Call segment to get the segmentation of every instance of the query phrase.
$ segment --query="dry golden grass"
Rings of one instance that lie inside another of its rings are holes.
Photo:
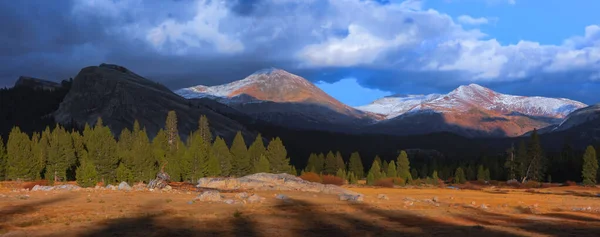
[[[21,236],[237,236],[487,236],[597,236],[600,231],[600,212],[571,211],[573,208],[590,207],[594,210],[600,210],[599,189],[579,187],[554,187],[529,191],[525,189],[507,189],[457,190],[434,188],[349,188],[366,195],[363,203],[352,203],[341,201],[334,195],[288,191],[280,192],[256,192],[267,199],[261,204],[188,203],[198,194],[192,191],[182,191],[178,193],[103,191],[94,190],[37,192],[14,191],[10,183],[1,183],[0,188],[0,235]],[[291,199],[289,204],[273,197],[282,192]],[[390,200],[379,200],[377,194],[386,194]],[[221,193],[228,198],[234,198],[235,193]],[[435,196],[438,202],[432,201]]]

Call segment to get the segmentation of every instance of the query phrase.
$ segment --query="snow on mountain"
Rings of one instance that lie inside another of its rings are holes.
[[[386,97],[375,101],[368,105],[356,107],[357,109],[385,115],[388,119],[393,118],[408,112],[429,111],[433,111],[442,113],[457,112],[465,112],[475,109],[497,112],[501,114],[505,114],[518,113],[530,116],[536,116],[556,118],[563,118],[573,111],[577,109],[587,106],[580,102],[562,98],[531,97],[502,94],[476,84],[470,84],[461,86],[447,94],[414,95],[395,97]]]

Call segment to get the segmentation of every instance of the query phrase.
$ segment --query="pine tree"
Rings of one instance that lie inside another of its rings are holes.
[[[159,130],[153,139],[151,144],[152,148],[152,152],[154,159],[155,163],[161,168],[164,164],[168,165],[167,156],[168,151],[169,153],[168,138],[167,134],[164,129],[159,129]]]
[[[199,129],[198,131],[204,142],[208,144],[211,144],[213,140],[211,131],[210,130],[209,122],[206,116],[204,115],[203,114],[200,118],[199,123]]]
[[[124,163],[120,163],[116,171],[117,181],[118,183],[125,181],[123,182],[131,183],[133,180],[133,176],[131,170],[126,167]]]
[[[270,163],[268,159],[265,155],[261,155],[258,161],[258,162],[255,163],[255,172],[258,173],[267,173],[271,171],[270,164]]]
[[[476,178],[477,177],[473,167],[473,165],[468,165],[465,170],[466,180],[475,180]]]
[[[327,155],[325,159],[325,163],[323,173],[325,174],[334,175],[337,171],[337,161],[335,156],[330,150]]]
[[[347,179],[349,184],[356,184],[358,183],[358,179],[356,175],[351,171],[348,174]]]
[[[148,182],[154,178],[158,170],[157,164],[158,164],[154,151],[151,155],[148,155],[148,151],[153,151],[153,147],[148,138],[146,131],[139,128],[139,125],[136,120],[134,124],[134,129],[132,133],[133,138],[131,150],[132,151],[131,158],[131,169],[133,176],[133,180],[139,182]]]
[[[271,140],[267,148],[266,155],[269,161],[270,165],[270,172],[275,173],[284,173],[290,171],[289,162],[290,159],[287,156],[287,152],[280,138],[276,136],[276,138]]]
[[[210,177],[216,177],[222,175],[221,167],[221,163],[217,156],[213,155],[212,153],[212,149],[211,147],[211,151],[208,156],[206,175]]]
[[[165,124],[165,131],[167,134],[168,143],[170,148],[174,149],[172,148],[178,145],[178,141],[177,141],[179,137],[176,112],[174,111],[169,111],[167,115],[166,121]]]
[[[504,165],[504,167],[507,171],[508,176],[507,177],[508,180],[515,180],[517,177],[518,163],[516,157],[516,151],[513,144],[510,148],[506,150],[507,156],[506,161]]]
[[[266,155],[266,150],[261,134],[259,133],[256,138],[254,142],[252,143],[248,149],[248,152],[250,160],[250,165],[255,168],[255,163],[257,163],[262,155]]]
[[[360,178],[364,177],[364,167],[359,153],[357,152],[355,152],[351,154],[349,161],[348,170],[354,174],[355,174],[356,177]]]
[[[316,166],[315,168],[317,161],[318,157],[315,153],[311,153],[309,156],[306,167],[305,167],[304,171],[307,172],[312,172],[316,173]]]
[[[376,160],[381,168],[382,165],[382,160],[377,154],[374,159],[375,162]]]
[[[375,179],[375,177],[373,173],[371,172],[369,172],[367,176],[366,184],[369,185],[374,185]]]
[[[79,186],[84,187],[94,187],[96,184],[98,180],[98,176],[97,172],[95,168],[95,165],[92,160],[88,159],[84,160],[82,160],[81,165],[77,168],[76,173],[76,179]]]
[[[102,119],[98,118],[96,125],[93,129],[87,128],[84,132],[84,137],[85,143],[88,153],[88,157],[96,167],[98,178],[106,183],[114,182],[116,178],[116,174],[115,172],[118,164],[119,158],[117,154],[117,143],[112,134],[110,129],[102,124]]]
[[[188,137],[187,144],[187,148],[181,162],[182,166],[181,170],[184,178],[184,180],[195,182],[199,178],[203,177],[207,175],[209,155],[209,148],[208,144],[204,141],[199,131],[195,131],[192,135]]]
[[[337,170],[342,169],[345,171],[346,169],[346,165],[343,159],[343,157],[339,151],[337,151],[336,154],[336,172],[337,174]]]
[[[434,170],[432,176],[432,178],[436,183],[440,181],[438,180],[441,178],[439,178],[437,170]]]
[[[387,177],[397,177],[397,173],[396,166],[395,162],[393,160],[391,161],[390,162],[388,166],[387,172],[386,173]]]
[[[117,144],[118,149],[117,150],[120,162],[126,164],[123,164],[127,167],[132,167],[132,156],[133,154],[132,149],[133,137],[132,133],[129,129],[125,128],[121,131]]]
[[[0,137],[0,181],[2,181],[6,179],[6,165],[7,159],[6,148],[3,140],[1,136]]]
[[[416,177],[418,179],[419,177],[418,172],[416,168],[411,168],[411,177]]]
[[[219,161],[220,165],[221,176],[228,176],[233,175],[233,170],[232,164],[233,158],[229,148],[227,147],[226,143],[222,138],[217,136],[215,140],[211,149],[210,155],[215,159]]]
[[[596,185],[597,181],[596,179],[597,175],[597,171],[599,167],[598,161],[595,149],[594,150],[593,146],[588,146],[584,154],[583,159],[582,176],[583,180],[583,184],[589,186]]]
[[[425,178],[429,176],[428,169],[428,168],[427,164],[423,164],[423,165],[420,170],[420,178]]]
[[[72,136],[61,127],[62,126],[57,125],[48,138],[48,147],[45,143],[44,139],[40,140],[39,146],[47,147],[48,153],[46,164],[46,173],[45,177],[51,182],[61,180],[66,181],[66,174],[68,169],[76,163],[76,159]],[[42,150],[47,148],[39,148]]]
[[[491,179],[490,171],[489,168],[486,168],[484,171],[484,180],[486,181],[490,181]]]
[[[410,164],[407,153],[405,151],[401,151],[398,157],[397,158],[397,173],[398,173],[397,177],[404,179],[406,182],[410,182],[412,179],[412,175],[410,172]]]
[[[14,127],[9,134],[9,136],[6,147],[7,151],[6,173],[7,179],[14,180],[20,179],[31,180],[35,179],[39,176],[36,167],[32,167],[32,164],[36,163],[32,150],[32,143],[28,135],[24,133],[18,127]]]
[[[454,175],[454,183],[457,184],[462,184],[466,183],[466,178],[463,169],[460,167],[458,167],[455,172]]]
[[[384,176],[388,177],[387,174],[389,163],[387,161],[383,160],[381,165],[382,170],[381,171],[383,175],[384,173]]]
[[[477,176],[477,180],[480,181],[484,181],[485,179],[485,171],[483,165],[480,165],[478,168]]]
[[[341,179],[346,179],[347,175],[345,170],[340,168],[336,173],[336,177],[343,178]]]
[[[536,129],[533,130],[528,146],[527,153],[527,169],[524,177],[522,183],[528,178],[537,181],[542,181],[545,176],[545,166],[546,164],[544,156]]]
[[[295,167],[296,166],[291,165],[289,166],[289,170],[288,174],[295,175],[293,176],[298,176],[298,173]]]
[[[378,160],[375,159],[369,171],[369,175],[373,175],[374,180],[376,181],[382,178],[381,168],[379,163]]]
[[[527,148],[526,144],[524,140],[521,140],[517,149],[516,157],[516,164],[518,168],[516,174],[519,179],[522,180],[524,179],[529,165],[527,161],[528,159]]]
[[[36,179],[41,177],[42,172],[48,168],[46,162],[47,162],[50,150],[50,146],[49,141],[51,134],[49,127],[46,128],[41,135],[36,132],[34,132],[31,138],[33,161],[34,163],[31,164],[36,173]],[[54,176],[51,177],[47,174],[45,174],[45,178],[49,180],[51,185],[52,184]]]
[[[250,165],[250,161],[246,144],[242,135],[241,132],[238,131],[234,139],[230,149],[232,157],[232,174],[235,176],[243,176],[248,174],[252,171],[252,167]]]
[[[325,168],[325,161],[326,159],[324,154],[323,153],[319,153],[317,156],[317,158],[315,164],[315,173],[320,174],[324,172]]]

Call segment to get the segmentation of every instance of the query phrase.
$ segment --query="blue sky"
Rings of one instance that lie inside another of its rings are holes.
[[[238,80],[262,68],[275,67],[303,76],[343,102],[353,106],[365,104],[388,94],[411,94],[446,93],[463,84],[476,83],[504,93],[570,98],[591,104],[600,102],[597,92],[600,88],[600,20],[596,9],[600,9],[600,1],[592,0],[567,1],[551,0],[322,0],[307,1],[287,0],[160,0],[153,1],[118,0],[66,1],[0,1],[0,41],[0,86],[10,86],[21,74],[58,81],[75,76],[81,68],[102,63],[119,64],[173,89],[198,85],[216,85]]]

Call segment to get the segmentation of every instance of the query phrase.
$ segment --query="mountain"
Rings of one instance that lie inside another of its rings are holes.
[[[447,94],[438,94],[411,96],[393,96],[380,99],[368,105],[356,107],[361,110],[381,114],[387,118],[369,128],[371,130],[407,134],[414,134],[447,131],[469,136],[518,136],[536,128],[541,128],[554,124],[560,123],[569,113],[586,105],[576,101],[560,98],[531,97],[502,94],[475,84],[461,86]]]
[[[538,133],[545,135],[543,136],[551,137],[564,138],[568,141],[577,144],[581,144],[586,146],[592,144],[597,144],[600,140],[600,104],[597,104],[576,110],[570,114],[559,124],[554,124],[538,130]],[[524,134],[529,135],[530,133]]]
[[[63,85],[60,84],[55,82],[42,79],[34,78],[32,77],[22,76],[15,82],[14,87],[27,87],[38,90],[48,90],[52,91],[58,89]]]
[[[189,99],[196,98],[211,98],[228,105],[254,118],[275,124],[304,129],[329,130],[346,130],[374,122],[379,116],[353,108],[342,103],[321,90],[312,83],[301,77],[280,69],[271,68],[258,71],[241,80],[218,86],[206,86],[200,85],[175,91],[179,95]]]
[[[232,137],[237,131],[241,131],[249,137],[254,137],[253,133],[247,130],[242,124],[215,111],[201,103],[190,101],[174,93],[164,86],[149,80],[121,66],[108,64],[83,68],[74,79],[71,89],[60,104],[58,110],[54,112],[54,117],[57,122],[63,124],[75,123],[80,126],[86,124],[95,124],[98,117],[102,118],[105,125],[109,126],[116,135],[124,128],[131,128],[133,123],[136,118],[148,132],[151,137],[164,127],[165,122],[168,111],[173,110],[177,113],[179,133],[184,139],[189,133],[197,128],[200,115],[206,115],[209,120],[214,136]]]

